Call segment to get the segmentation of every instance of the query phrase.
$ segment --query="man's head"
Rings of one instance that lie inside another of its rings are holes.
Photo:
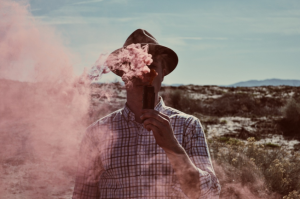
[[[167,64],[163,57],[159,55],[157,55],[152,57],[153,61],[151,65],[147,66],[150,68],[148,69],[153,69],[156,71],[157,75],[153,80],[151,85],[155,87],[155,91],[159,92],[162,83],[164,79],[164,77],[167,73],[166,64]],[[133,78],[129,81],[131,81],[131,90],[134,89],[134,90],[139,88],[139,86],[142,90],[143,86],[148,85],[152,78],[151,77],[150,73],[148,73],[143,76],[143,79],[139,78]]]
[[[108,60],[108,66],[112,72],[121,77],[125,80],[126,85],[132,85],[127,88],[127,100],[129,96],[130,96],[136,99],[141,98],[144,92],[144,86],[148,84],[147,78],[150,79],[150,74],[146,74],[143,80],[140,78],[135,78],[135,76],[128,78],[128,75],[131,75],[135,71],[128,72],[129,68],[125,67],[125,71],[122,67],[118,69],[118,65],[109,65],[110,61],[115,59],[120,60],[124,53],[124,49],[131,48],[131,44],[139,44],[143,46],[147,45],[148,53],[152,55],[153,63],[148,66],[151,69],[155,69],[158,74],[153,80],[152,84],[155,88],[156,99],[158,99],[158,93],[160,89],[165,76],[171,73],[176,67],[178,63],[178,57],[176,53],[171,49],[167,47],[160,45],[154,37],[150,33],[145,30],[137,29],[128,37],[123,46],[123,47],[116,50],[109,55]],[[132,56],[128,58],[132,60]],[[127,56],[126,52],[124,56]]]
[[[159,59],[163,59],[165,72],[165,76],[172,72],[176,67],[178,63],[178,58],[176,53],[171,49],[167,47],[160,45],[157,41],[150,33],[145,30],[141,29],[138,29],[132,33],[127,39],[124,44],[123,47],[116,50],[109,55],[108,60],[112,60],[119,55],[119,54],[123,49],[131,44],[141,44],[142,46],[147,45],[148,45],[148,53],[151,54],[154,60]],[[124,71],[118,69],[108,65],[112,70],[112,72],[118,75],[118,76],[122,76],[124,73]]]
[[[150,69],[154,69],[157,73],[157,75],[154,79],[152,84],[157,92],[159,91],[162,83],[164,79],[164,77],[167,73],[167,63],[163,57],[163,55],[157,55],[153,56],[153,61],[151,65],[149,67]]]

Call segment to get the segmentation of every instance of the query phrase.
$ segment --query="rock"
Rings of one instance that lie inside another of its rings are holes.
[[[244,103],[241,107],[241,110],[244,112],[248,112],[249,111],[247,107],[246,105],[245,107]]]
[[[237,136],[237,138],[245,140],[247,140],[247,138],[252,137],[253,137],[257,140],[258,137],[257,136],[255,133],[247,131],[246,129],[242,127],[241,129],[237,130],[239,132]]]

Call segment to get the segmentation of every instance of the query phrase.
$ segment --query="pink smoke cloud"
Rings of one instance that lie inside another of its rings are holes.
[[[70,198],[73,189],[75,173],[78,160],[77,156],[82,135],[88,123],[88,113],[90,105],[90,81],[85,74],[79,77],[74,74],[72,65],[73,55],[64,45],[63,39],[56,35],[55,30],[49,27],[37,25],[38,21],[34,18],[28,10],[28,6],[9,0],[0,0],[0,102],[0,198],[22,198],[26,199],[55,198]],[[152,57],[148,53],[147,46],[133,45],[123,50],[118,56],[113,69],[120,69],[126,72],[124,79],[130,79],[134,77],[141,77],[150,71],[148,67],[152,62]],[[229,183],[224,189],[224,198],[232,197],[239,198],[257,198],[247,187],[237,183]],[[92,69],[91,78],[100,78],[102,74],[110,72],[104,63],[106,59],[105,55],[101,55]],[[221,180],[224,170],[217,166],[216,171]],[[100,94],[110,97],[109,88]],[[21,80],[26,82],[12,81]]]
[[[77,165],[77,155],[81,136],[88,124],[88,112],[90,105],[90,81],[85,73],[79,77],[74,74],[72,65],[73,55],[64,45],[63,39],[59,37],[53,28],[42,25],[28,12],[29,5],[7,0],[0,0],[0,91],[1,95],[0,100],[0,183],[1,187],[0,192],[1,198],[19,197],[24,198],[49,198],[66,194],[70,196],[74,179],[74,175]]]
[[[144,75],[150,73],[150,70],[148,66],[153,62],[152,55],[148,53],[148,45],[141,46],[143,45],[140,44],[131,44],[112,54],[107,58],[106,65],[108,65],[112,71],[122,71],[122,79],[126,84],[127,86],[130,85],[132,78],[136,77],[137,78],[144,79]]]

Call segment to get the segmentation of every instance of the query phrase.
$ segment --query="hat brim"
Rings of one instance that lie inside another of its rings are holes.
[[[154,58],[158,55],[163,55],[163,59],[165,60],[166,64],[166,72],[165,76],[171,73],[176,67],[178,63],[178,57],[176,53],[171,49],[167,47],[157,44],[145,43],[141,43],[142,46],[148,44],[149,48],[148,49],[148,53],[152,55],[152,58]],[[117,55],[125,47],[123,47],[114,51],[108,56],[107,60],[111,59]],[[108,65],[112,72],[121,77],[122,77],[123,73],[123,71],[119,70],[112,70],[112,66]]]

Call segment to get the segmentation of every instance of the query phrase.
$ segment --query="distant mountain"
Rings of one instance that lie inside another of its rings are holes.
[[[163,82],[162,86],[170,86],[177,87],[185,85],[183,84],[164,84]]]
[[[267,79],[265,80],[252,80],[235,83],[236,84],[226,85],[229,87],[247,87],[264,86],[278,86],[282,85],[291,86],[300,86],[300,80],[292,80],[274,79]]]

